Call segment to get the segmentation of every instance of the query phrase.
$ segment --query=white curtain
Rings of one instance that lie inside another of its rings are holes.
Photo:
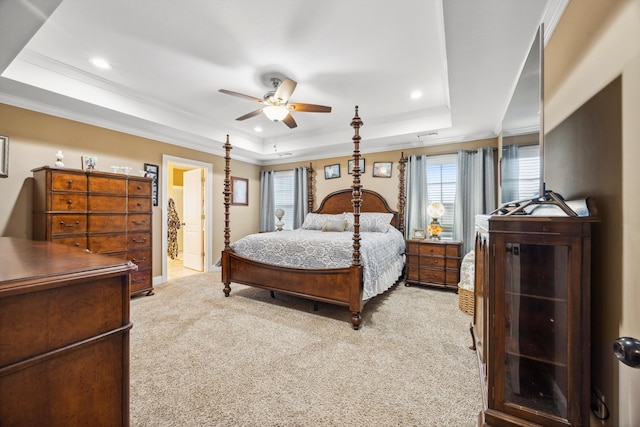
[[[308,209],[308,172],[306,167],[294,168],[294,191],[293,228],[295,229],[300,228],[303,223],[307,213]]]
[[[275,171],[261,171],[261,188],[260,192],[261,196],[260,213],[260,231],[263,232],[275,231],[275,194],[274,181]]]
[[[405,225],[405,233],[406,237],[411,237],[414,228],[426,228],[428,200],[427,193],[427,162],[426,155],[412,155],[408,158],[406,172],[406,188]]]
[[[463,255],[474,249],[475,240],[475,215],[488,213],[496,209],[495,148],[487,147],[472,151],[459,151],[458,156],[458,166],[457,187],[454,218],[454,239],[463,241]]]

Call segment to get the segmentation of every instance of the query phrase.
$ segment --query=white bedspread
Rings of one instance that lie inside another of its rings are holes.
[[[234,252],[244,257],[270,264],[307,269],[319,269],[348,267],[352,264],[353,245],[353,232],[325,232],[317,230],[296,229],[298,230],[253,234],[247,236],[230,245]],[[401,232],[391,227],[386,233],[376,232],[362,232],[360,244],[361,261],[364,278],[364,299],[368,299],[384,291],[394,284],[402,273],[404,262],[405,242]]]

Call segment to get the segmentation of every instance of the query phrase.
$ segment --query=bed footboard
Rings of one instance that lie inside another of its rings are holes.
[[[362,267],[349,267],[333,269],[304,269],[283,267],[268,264],[242,257],[231,250],[223,250],[222,255],[222,278],[225,296],[229,296],[231,291],[230,282],[243,284],[313,300],[348,307],[352,314],[351,322],[354,329],[359,329],[361,322],[361,314],[363,307],[363,290]]]

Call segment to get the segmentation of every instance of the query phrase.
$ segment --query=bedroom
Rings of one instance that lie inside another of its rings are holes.
[[[568,119],[579,120],[571,114],[620,76],[622,95],[622,128],[617,142],[594,131],[593,145],[587,150],[576,150],[582,156],[597,153],[600,158],[579,158],[582,166],[578,171],[565,168],[576,158],[573,152],[569,155],[563,150],[575,150],[566,144],[556,143],[557,150],[547,162],[548,184],[567,197],[586,192],[600,200],[599,206],[607,241],[595,249],[594,259],[601,259],[601,287],[593,289],[594,298],[593,317],[592,357],[594,361],[593,379],[615,408],[612,412],[621,425],[638,418],[632,400],[640,388],[637,371],[631,371],[611,358],[610,341],[620,335],[640,336],[637,326],[640,322],[634,308],[638,303],[638,281],[633,256],[639,239],[637,209],[639,173],[634,160],[638,154],[638,130],[639,68],[637,33],[638,1],[615,1],[616,8],[601,7],[598,2],[572,1],[569,5],[546,51],[546,91],[545,116],[549,147],[554,147],[554,140],[568,140],[574,135]],[[29,109],[13,106],[8,97],[3,97],[0,109],[0,134],[10,136],[9,178],[0,179],[0,190],[6,202],[0,207],[0,228],[2,236],[30,237],[31,221],[29,178],[34,167],[53,163],[57,149],[65,151],[65,164],[79,168],[81,155],[96,154],[101,165],[129,164],[137,170],[146,162],[162,166],[163,154],[211,163],[214,171],[213,204],[221,207],[223,157],[59,118]],[[261,166],[232,160],[233,172],[250,179],[249,209],[233,208],[241,216],[246,210],[248,220],[234,226],[232,239],[257,230],[257,215],[253,208],[258,205],[258,183]],[[155,250],[154,277],[161,277],[161,221],[154,221]],[[339,163],[346,168],[346,156],[325,157],[314,160],[314,168],[321,170],[326,165]],[[335,186],[344,187],[346,180],[319,180],[318,193],[327,194]],[[374,154],[381,161],[397,161],[400,149]],[[396,182],[392,179],[380,192],[394,192]],[[596,169],[606,177],[605,181],[591,182]],[[222,210],[213,211],[213,223],[222,223]],[[363,112],[363,136],[366,140],[367,117]],[[375,160],[374,155],[366,153],[367,167]],[[162,217],[160,208],[154,208],[154,218]],[[350,113],[343,121],[346,128],[351,117]],[[212,251],[219,254],[221,247],[219,243]],[[620,157],[608,159],[602,156],[616,154]]]

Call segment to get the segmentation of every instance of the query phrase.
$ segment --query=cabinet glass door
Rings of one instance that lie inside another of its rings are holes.
[[[568,378],[568,322],[569,246],[514,243],[505,243],[504,281],[504,377],[504,406],[522,407],[563,418],[567,418]]]

